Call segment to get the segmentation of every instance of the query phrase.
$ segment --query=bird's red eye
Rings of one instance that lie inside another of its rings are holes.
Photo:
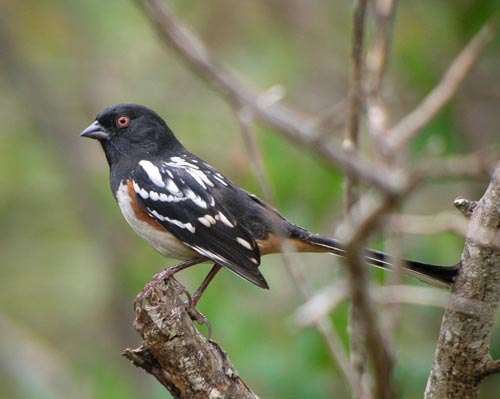
[[[127,116],[120,116],[116,121],[117,126],[120,127],[124,127],[128,126],[130,122],[130,118]]]

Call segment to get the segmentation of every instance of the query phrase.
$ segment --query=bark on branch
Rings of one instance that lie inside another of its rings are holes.
[[[490,341],[492,328],[500,301],[500,163],[498,163],[490,184],[485,194],[473,209],[470,218],[462,260],[462,267],[456,280],[451,297],[443,318],[432,370],[428,382],[425,394],[425,399],[444,398],[477,398],[480,384],[483,378],[493,373],[499,372],[498,361],[493,360],[490,355]]]
[[[171,278],[163,284],[154,284],[148,289],[144,303],[136,308],[136,318],[134,326],[144,342],[138,349],[126,349],[123,354],[127,358],[135,365],[142,368],[152,375],[178,399],[234,398],[253,399],[258,398],[246,385],[239,376],[226,354],[217,343],[206,338],[198,332],[186,310],[186,306],[179,296]]]

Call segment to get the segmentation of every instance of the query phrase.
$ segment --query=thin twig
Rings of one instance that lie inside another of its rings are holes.
[[[387,133],[389,121],[389,114],[382,95],[382,83],[386,73],[392,36],[392,29],[397,0],[371,0],[371,9],[373,13],[374,29],[373,40],[367,54],[367,77],[368,85],[365,104],[367,117],[368,132],[374,143],[374,154],[376,158],[389,165],[395,167],[401,158],[386,157],[386,153],[380,146],[382,142],[381,138]],[[398,284],[402,282],[401,248],[399,235],[392,233],[387,241],[394,255],[394,272],[390,276],[391,284]],[[399,315],[397,304],[385,307],[385,313],[381,314],[388,341],[393,341],[394,333],[396,329]]]
[[[494,35],[495,30],[492,20],[483,26],[480,30],[460,52],[452,62],[440,81],[427,96],[423,99],[421,103],[392,128],[390,130],[385,137],[385,147],[389,154],[395,153],[408,143],[422,128],[434,118],[437,114],[456,93],[467,75],[478,58],[481,52]]]
[[[375,29],[373,43],[368,51],[366,60],[369,83],[367,90],[366,103],[367,122],[370,136],[374,138],[376,146],[376,156],[380,157],[384,155],[384,151],[379,148],[381,141],[380,137],[387,133],[388,125],[388,113],[381,94],[382,82],[386,72],[390,47],[392,28],[395,11],[396,0],[372,0],[372,7],[374,14]]]
[[[364,45],[365,15],[366,14],[367,0],[357,0],[354,7],[353,18],[353,28],[351,58],[352,63],[350,84],[348,113],[346,134],[343,143],[343,148],[349,152],[353,151],[357,152],[359,145],[359,129],[364,98],[363,93],[363,81],[362,76],[364,61],[363,53]],[[350,174],[346,174],[344,185],[344,205],[347,212],[357,200],[359,196],[359,183],[357,177]]]
[[[354,375],[339,336],[332,327],[326,315],[326,317],[318,319],[314,324],[314,326],[318,331],[326,342],[330,352],[333,356],[339,367],[345,380],[348,381],[352,387],[355,382]],[[313,295],[313,293],[303,268],[297,264],[296,258],[292,257],[289,253],[285,252],[283,255],[285,261],[284,263],[301,292],[304,298],[308,301]]]
[[[381,287],[377,288],[373,295],[376,301],[383,305],[392,304],[406,304],[422,306],[443,308],[447,305],[449,298],[449,292],[444,290],[431,287],[425,287],[405,285],[390,285],[392,286]]]
[[[399,214],[390,216],[387,225],[389,231],[410,234],[416,234],[425,235],[442,233],[447,232],[452,232],[464,236],[467,228],[467,221],[463,218],[457,218],[456,214],[449,212],[442,212],[434,215],[421,215]]]
[[[380,323],[376,318],[372,300],[368,288],[368,279],[365,266],[361,255],[364,249],[364,244],[369,235],[374,231],[380,222],[381,218],[397,205],[396,197],[385,196],[382,201],[371,201],[372,206],[367,209],[363,214],[354,216],[354,208],[346,220],[348,227],[344,226],[347,231],[345,242],[347,268],[352,306],[357,308],[359,320],[360,331],[363,337],[367,351],[374,367],[374,388],[373,397],[377,399],[385,399],[392,398],[395,394],[392,376],[392,371],[394,362],[390,345],[381,329]]]
[[[353,18],[352,51],[351,49],[351,74],[349,96],[349,101],[347,125],[347,130],[344,142],[348,149],[353,148],[357,149],[359,142],[359,129],[364,98],[363,93],[363,78],[364,56],[363,58],[364,46],[365,19],[367,4],[367,0],[357,0],[354,7]],[[348,209],[353,203],[347,202]]]
[[[269,181],[260,152],[255,141],[255,137],[252,124],[253,118],[251,111],[247,108],[243,107],[235,110],[240,129],[245,143],[245,147],[248,149],[254,172],[258,183],[262,191],[264,197],[269,204],[274,204],[275,194],[273,189]]]
[[[372,288],[372,298],[378,303],[383,306],[393,304],[406,304],[422,306],[441,307],[445,307],[448,301],[449,293],[443,290],[429,287],[425,287],[405,285],[391,285]],[[341,303],[347,299],[347,291],[343,283],[335,282],[310,298],[309,300],[296,309],[292,317],[294,324],[301,328],[306,328],[311,326],[318,320],[323,318],[337,308]]]
[[[391,40],[392,25],[396,7],[397,0],[372,0],[372,7],[374,11],[375,29],[373,44],[367,54],[367,68],[370,75],[370,81],[367,93],[369,97],[378,97],[387,66]]]
[[[364,101],[363,84],[365,19],[367,4],[367,0],[358,0],[354,3],[351,55],[351,72],[346,136],[343,142],[343,147],[346,152],[358,151],[359,145],[359,135],[361,116]],[[362,311],[359,307],[359,302],[354,299],[355,292],[367,289],[367,271],[363,267],[359,276],[348,272],[349,291],[353,299],[349,312],[349,327],[351,347],[350,357],[354,380],[352,386],[353,397],[357,399],[363,399],[371,396],[366,381],[367,366],[366,335],[363,330],[364,324]],[[344,181],[344,202],[345,212],[348,214],[359,198],[359,179],[354,175],[346,173]]]
[[[434,157],[424,156],[425,161],[420,161],[414,168],[417,174],[427,178],[473,177],[475,178],[480,176],[487,177],[492,174],[499,156],[499,149],[492,146],[488,148],[471,153],[462,155],[442,157],[431,159]]]

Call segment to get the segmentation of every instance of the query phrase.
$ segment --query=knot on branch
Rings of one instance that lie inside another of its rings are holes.
[[[473,201],[465,199],[461,197],[457,197],[454,201],[454,205],[466,218],[470,218],[474,210],[477,206],[477,201]]]

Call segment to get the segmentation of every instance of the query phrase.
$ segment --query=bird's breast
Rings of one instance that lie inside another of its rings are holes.
[[[191,259],[199,255],[187,246],[156,222],[156,220],[145,211],[141,207],[137,200],[132,181],[121,182],[116,193],[116,199],[123,215],[128,223],[136,233],[144,239],[156,250],[161,254],[165,256],[181,260]]]

